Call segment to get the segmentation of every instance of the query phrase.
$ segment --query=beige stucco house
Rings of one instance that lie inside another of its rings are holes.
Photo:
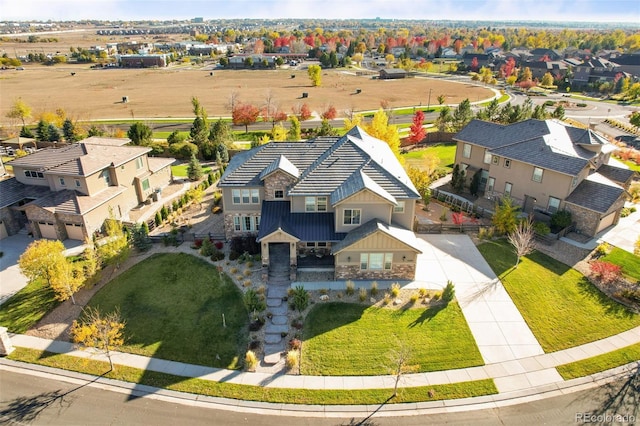
[[[170,158],[152,158],[147,156],[151,148],[125,145],[131,140],[94,137],[58,148],[47,148],[11,162],[15,177],[0,182],[0,226],[2,234],[13,235],[26,225],[35,238],[68,239],[82,240],[101,228],[105,219],[112,215],[117,219],[127,220],[130,210],[147,200],[153,192],[169,184],[172,178],[170,165],[175,161]]]
[[[262,262],[265,268],[270,267],[272,249],[277,246],[286,251],[293,278],[300,259],[320,259],[334,269],[335,279],[415,279],[416,256],[421,252],[412,228],[418,192],[386,143],[370,136],[357,126],[342,137],[321,137],[303,142],[270,143],[234,156],[220,181],[225,209],[225,234],[228,239],[238,235],[254,234],[261,245]]]
[[[530,120],[508,125],[474,120],[454,137],[457,143],[455,162],[465,169],[468,184],[476,172],[480,173],[480,192],[492,200],[508,195],[528,213],[536,212],[549,215],[561,209],[570,211],[577,230],[583,234],[591,236],[618,222],[628,188],[635,172],[609,165],[611,153],[616,149],[607,139],[591,130],[574,127],[557,120]]]

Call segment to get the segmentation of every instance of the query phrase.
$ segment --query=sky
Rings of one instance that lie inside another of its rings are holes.
[[[187,19],[202,16],[205,20],[223,18],[278,18],[363,19],[380,17],[387,19],[470,20],[490,20],[580,21],[587,22],[628,22],[640,24],[640,0],[634,0],[180,0],[0,0],[0,21],[21,20],[51,20],[55,21],[88,19],[103,20],[146,20]]]

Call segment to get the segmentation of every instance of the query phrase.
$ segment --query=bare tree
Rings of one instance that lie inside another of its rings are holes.
[[[235,91],[232,91],[229,96],[227,104],[228,109],[232,111],[233,111],[239,102],[240,100],[240,96],[239,92]]]
[[[514,231],[511,232],[508,236],[508,240],[515,249],[516,251],[517,259],[514,268],[517,268],[521,257],[530,253],[535,249],[535,245],[533,225],[531,218],[526,219],[528,220],[523,220],[518,223]]]
[[[277,109],[277,105],[275,103],[275,98],[272,90],[269,88],[265,94],[264,101],[264,115],[266,119],[265,121],[271,121],[271,117],[273,112]]]
[[[403,344],[400,344],[399,348],[391,351],[389,355],[389,359],[391,364],[391,369],[390,373],[395,376],[395,380],[394,391],[392,397],[396,397],[399,384],[402,375],[410,371],[411,369],[409,363],[411,356],[411,352],[410,348]]]

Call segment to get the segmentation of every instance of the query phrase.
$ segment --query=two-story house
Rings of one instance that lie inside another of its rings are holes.
[[[404,170],[386,143],[370,136],[356,126],[343,137],[321,137],[302,142],[269,143],[233,157],[219,183],[222,190],[225,215],[225,233],[227,238],[248,234],[255,235],[260,244],[263,267],[270,267],[270,251],[277,244],[288,253],[289,265],[294,273],[299,259],[306,256],[331,257],[336,279],[415,279],[416,256],[421,252],[416,238],[412,230],[416,202],[420,196]]]
[[[592,236],[618,221],[628,187],[635,172],[608,165],[611,153],[616,149],[605,138],[591,130],[573,127],[556,120],[531,120],[505,125],[475,120],[471,122],[454,137],[457,143],[455,162],[465,168],[468,181],[476,173],[481,173],[480,188],[488,198],[495,199],[508,195],[528,213],[535,211],[551,214],[561,209],[570,211],[579,232]]]
[[[154,191],[169,184],[172,179],[170,166],[175,159],[148,157],[149,147],[125,146],[130,140],[92,137],[80,142],[57,148],[48,148],[12,161],[14,177],[0,182],[0,224],[8,235],[13,235],[26,225],[34,237],[64,240],[68,238],[82,240],[101,228],[105,220],[111,215],[117,219],[127,219],[130,210],[147,200]]]

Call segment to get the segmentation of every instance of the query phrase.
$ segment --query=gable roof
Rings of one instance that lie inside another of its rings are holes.
[[[599,173],[594,173],[583,180],[565,200],[565,202],[577,205],[582,207],[602,214],[607,213],[624,193],[624,189]]]
[[[598,173],[609,179],[614,182],[621,184],[624,184],[630,180],[637,173],[632,170],[605,164],[606,165],[601,165],[598,169]]]
[[[370,136],[359,127],[355,127],[342,137],[322,137],[303,142],[270,143],[237,155],[233,157],[219,183],[220,187],[259,186],[263,185],[260,179],[278,167],[292,171],[294,166],[299,171],[298,180],[289,190],[288,195],[330,196],[358,171],[362,171],[375,185],[367,181],[369,188],[376,188],[378,194],[386,198],[419,199],[419,193],[386,143]],[[280,159],[281,155],[286,161]]]
[[[337,188],[332,192],[330,202],[334,206],[340,202],[361,191],[367,189],[394,205],[398,205],[396,199],[383,188],[369,177],[360,169],[355,172],[348,178]]]
[[[276,159],[260,173],[260,180],[262,180],[270,174],[278,170],[282,171],[298,179],[300,173],[297,167],[287,159],[284,155],[281,155]]]
[[[25,199],[36,199],[41,197],[49,192],[49,186],[30,185],[26,185],[17,181],[16,177],[11,177],[11,178],[0,180],[0,208],[6,207]]]
[[[336,254],[363,239],[375,233],[380,232],[403,243],[418,253],[422,253],[417,238],[413,232],[405,228],[386,223],[377,219],[373,219],[348,233],[345,238],[341,241],[332,245],[332,254]]]
[[[589,129],[583,129],[566,125],[556,120],[539,120],[531,119],[508,125],[504,125],[477,120],[473,120],[453,138],[456,140],[471,143],[486,148],[493,154],[573,176],[577,175],[597,153],[584,148],[584,146],[599,146],[606,150],[610,145],[607,140]]]

